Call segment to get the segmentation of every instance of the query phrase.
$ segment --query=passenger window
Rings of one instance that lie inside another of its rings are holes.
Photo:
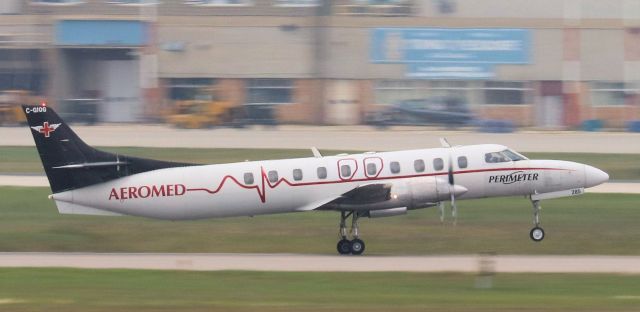
[[[268,172],[268,178],[270,182],[274,183],[278,181],[278,175],[277,171],[273,170]]]
[[[342,165],[340,170],[341,172],[341,176],[344,178],[350,178],[351,176],[351,170],[350,166],[346,165]]]
[[[327,172],[326,167],[318,167],[317,170],[317,175],[318,179],[326,179],[327,177]]]
[[[485,161],[488,163],[495,163],[508,162],[511,160],[503,154],[499,152],[493,152],[491,153],[486,153],[485,156]]]
[[[400,172],[400,166],[399,162],[395,161],[390,163],[390,169],[391,173],[396,174]]]
[[[418,159],[414,161],[414,168],[416,172],[423,172],[425,169],[425,164],[423,160],[422,159]]]
[[[252,173],[244,173],[244,183],[247,185],[253,184],[254,182],[254,177]]]
[[[461,168],[467,168],[468,164],[467,157],[465,156],[462,156],[458,157],[458,167]]]
[[[444,166],[444,163],[442,158],[435,158],[433,161],[434,170],[438,171],[443,170]]]
[[[294,169],[293,172],[293,178],[295,181],[299,181],[302,180],[303,176],[302,170],[300,169]]]
[[[375,176],[377,172],[377,167],[375,163],[368,163],[366,168],[368,176]]]

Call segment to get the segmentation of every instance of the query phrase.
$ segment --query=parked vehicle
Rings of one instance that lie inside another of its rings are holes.
[[[212,88],[202,90],[203,94],[199,94],[195,100],[188,100],[176,101],[172,110],[166,118],[168,123],[180,128],[204,128],[216,126],[242,126],[242,120],[245,115],[244,109],[233,105],[230,101],[222,100],[216,95],[216,90]]]
[[[394,104],[382,110],[370,113],[366,117],[366,123],[377,126],[400,125],[443,125],[453,127],[457,127],[469,125],[473,122],[474,116],[468,107],[468,104],[462,99],[455,97],[431,97],[433,98],[404,100]]]
[[[0,126],[26,124],[26,119],[21,107],[21,105],[29,104],[32,105],[37,105],[38,101],[28,93],[30,91],[22,90],[7,90],[0,92]]]

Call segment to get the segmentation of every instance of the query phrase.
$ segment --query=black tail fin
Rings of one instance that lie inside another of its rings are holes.
[[[158,169],[175,167],[188,166],[193,164],[168,162],[118,155],[97,150],[84,143],[61,119],[52,108],[44,106],[22,106],[24,111],[53,193],[75,189],[116,179],[125,176]]]

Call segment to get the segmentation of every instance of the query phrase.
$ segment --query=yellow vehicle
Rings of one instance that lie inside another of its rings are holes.
[[[207,94],[199,96],[194,100],[184,100],[174,102],[174,106],[173,110],[166,119],[168,123],[180,128],[203,128],[226,125],[234,125],[242,116],[242,108],[233,105],[228,101],[216,100],[214,89],[206,89]]]
[[[0,93],[0,125],[11,125],[26,124],[26,118],[24,113],[22,112],[21,105],[32,105],[37,103],[34,98],[29,95],[29,91],[21,90],[6,90],[1,92]]]
[[[175,112],[167,117],[167,122],[179,128],[186,128],[190,129],[205,128],[216,126],[220,126],[232,124],[238,120],[240,116],[240,109],[225,101],[187,100],[189,101],[177,101],[175,105]]]

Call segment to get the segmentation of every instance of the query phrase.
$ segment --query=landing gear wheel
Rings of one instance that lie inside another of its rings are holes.
[[[543,229],[539,227],[534,227],[530,232],[530,237],[533,241],[538,242],[542,241],[544,238],[544,236],[545,234]]]
[[[344,255],[351,254],[352,252],[352,243],[348,240],[343,238],[343,239],[338,242],[337,247],[337,251],[340,253],[338,254]]]
[[[365,248],[365,244],[362,240],[358,239],[355,239],[351,241],[351,253],[354,255],[360,255],[364,252]]]

